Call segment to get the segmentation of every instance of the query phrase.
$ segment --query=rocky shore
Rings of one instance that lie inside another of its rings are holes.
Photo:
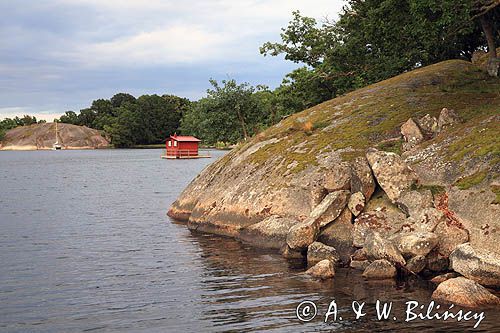
[[[366,279],[389,280],[408,275],[418,276],[437,285],[433,297],[436,301],[470,307],[499,305],[500,267],[499,154],[500,80],[488,77],[472,64],[461,61],[450,61],[417,70],[343,96],[288,118],[227,155],[204,170],[184,191],[168,212],[169,217],[186,222],[190,229],[234,237],[261,247],[277,248],[286,258],[303,258],[308,264],[307,274],[320,279],[334,279],[336,266],[348,266],[359,271]]]

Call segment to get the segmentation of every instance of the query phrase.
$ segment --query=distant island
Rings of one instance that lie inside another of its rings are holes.
[[[96,149],[109,147],[109,142],[102,136],[98,130],[92,129],[85,126],[79,126],[70,124],[58,123],[57,140],[56,139],[56,123],[38,123],[27,126],[21,126],[8,130],[0,144],[0,150],[48,150],[52,149],[55,142],[58,141],[63,149]]]

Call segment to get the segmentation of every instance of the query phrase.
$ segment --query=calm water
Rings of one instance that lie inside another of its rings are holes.
[[[325,282],[311,280],[302,275],[304,265],[300,262],[289,262],[272,252],[257,250],[233,240],[209,235],[191,233],[184,225],[171,223],[164,213],[180,192],[212,159],[169,161],[159,159],[160,150],[101,150],[88,151],[0,152],[0,332],[204,332],[239,331],[305,332],[318,331],[413,331],[430,332],[441,330],[461,332],[472,327],[472,323],[417,321],[405,324],[402,312],[408,299],[429,303],[430,291],[422,282],[410,281],[398,284],[367,283],[350,270],[338,270],[336,280]],[[394,302],[398,321],[376,321],[373,308],[377,299]],[[318,318],[303,324],[295,316],[295,308],[303,300],[315,301],[318,306]],[[332,298],[337,301],[343,321],[326,323],[321,322]],[[350,306],[353,300],[365,302],[368,315],[355,322]],[[488,313],[478,331],[499,331],[494,313]]]

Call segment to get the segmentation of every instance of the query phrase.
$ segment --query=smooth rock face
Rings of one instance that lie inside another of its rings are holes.
[[[340,164],[335,167],[331,170],[325,174],[324,181],[324,188],[329,192],[333,192],[341,190],[350,190],[351,184],[351,172],[350,167],[346,165]]]
[[[340,256],[342,262],[347,263],[349,262],[349,256],[354,252],[353,243],[353,224],[351,223],[352,215],[349,209],[345,208],[337,219],[322,229],[318,237],[318,241],[335,248]]]
[[[366,156],[368,161],[379,184],[391,201],[396,202],[404,191],[408,189],[417,182],[417,174],[402,160],[400,156],[395,153],[380,151],[371,147],[367,152]]]
[[[297,220],[282,217],[275,215],[273,215],[258,223],[252,225],[242,230],[240,234],[241,239],[245,241],[261,247],[266,247],[280,249],[286,242],[286,238],[291,227],[299,223]]]
[[[451,109],[443,108],[440,113],[438,120],[438,126],[440,130],[441,130],[446,127],[460,122],[461,120],[457,113],[453,110]]]
[[[319,205],[314,208],[310,215],[310,218],[317,220],[321,228],[325,226],[336,219],[340,214],[343,210],[347,203],[350,193],[351,192],[343,190],[330,193],[323,199]]]
[[[369,235],[366,239],[364,248],[365,248],[368,258],[371,260],[385,259],[393,263],[398,264],[403,266],[407,263],[401,254],[394,244],[390,241],[381,237],[379,233],[375,232]]]
[[[335,273],[334,267],[333,263],[329,260],[326,259],[319,262],[315,265],[307,270],[306,273],[307,274],[317,278],[324,279],[329,279],[334,277]]]
[[[376,185],[375,181],[373,177],[372,171],[368,162],[365,157],[358,157],[352,162],[352,166],[351,168],[352,172],[351,177],[351,193],[362,192],[367,202],[370,199],[375,190]]]
[[[308,247],[312,243],[315,241],[319,233],[319,222],[318,222],[312,218],[308,218],[308,219],[293,226],[288,233],[286,238],[286,242],[291,249],[304,249]]]
[[[398,248],[405,257],[425,256],[438,244],[438,237],[436,234],[428,232],[413,232],[405,235],[399,238]]]
[[[348,207],[352,214],[356,217],[362,212],[365,206],[365,198],[362,192],[356,192],[350,196],[348,203]]]
[[[411,190],[403,192],[397,201],[398,207],[404,211],[407,215],[414,216],[418,215],[422,210],[427,208],[431,208],[433,204],[433,197],[430,190],[421,191]]]
[[[329,260],[334,263],[340,261],[340,257],[335,248],[324,244],[320,242],[314,242],[308,246],[307,255],[307,259],[308,265],[313,265],[325,259]]]
[[[485,252],[473,249],[469,242],[458,246],[450,255],[450,267],[455,271],[472,280],[476,281],[482,285],[494,287],[500,287],[500,257],[499,257],[491,252]]]
[[[370,279],[380,279],[378,280],[387,279],[391,279],[395,277],[397,273],[396,269],[392,263],[384,259],[376,260],[367,266],[363,273],[363,277]]]
[[[410,117],[401,127],[401,134],[403,135],[405,142],[404,146],[404,150],[409,150],[413,148],[417,145],[424,140],[424,136],[421,131],[418,125]]]
[[[420,273],[425,267],[427,263],[426,257],[424,256],[415,256],[407,261],[406,268],[407,269],[412,272],[416,274]]]
[[[491,293],[485,288],[476,282],[463,277],[459,277],[455,278],[449,279],[439,284],[431,297],[438,302],[449,303],[465,307],[474,308],[485,306],[500,305],[500,299]]]

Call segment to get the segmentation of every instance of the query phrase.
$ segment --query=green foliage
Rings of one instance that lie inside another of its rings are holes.
[[[246,139],[268,126],[273,101],[270,92],[264,87],[259,87],[258,91],[247,83],[241,84],[237,84],[235,80],[223,80],[221,84],[214,80],[210,80],[212,88],[207,91],[207,97],[201,99],[193,104],[189,111],[185,114],[181,122],[181,130],[183,134],[195,135],[208,144],[214,144],[218,142],[235,143],[243,139]]]
[[[488,173],[487,171],[482,171],[463,178],[457,181],[455,185],[461,189],[461,190],[465,190],[479,184],[487,177]]]

